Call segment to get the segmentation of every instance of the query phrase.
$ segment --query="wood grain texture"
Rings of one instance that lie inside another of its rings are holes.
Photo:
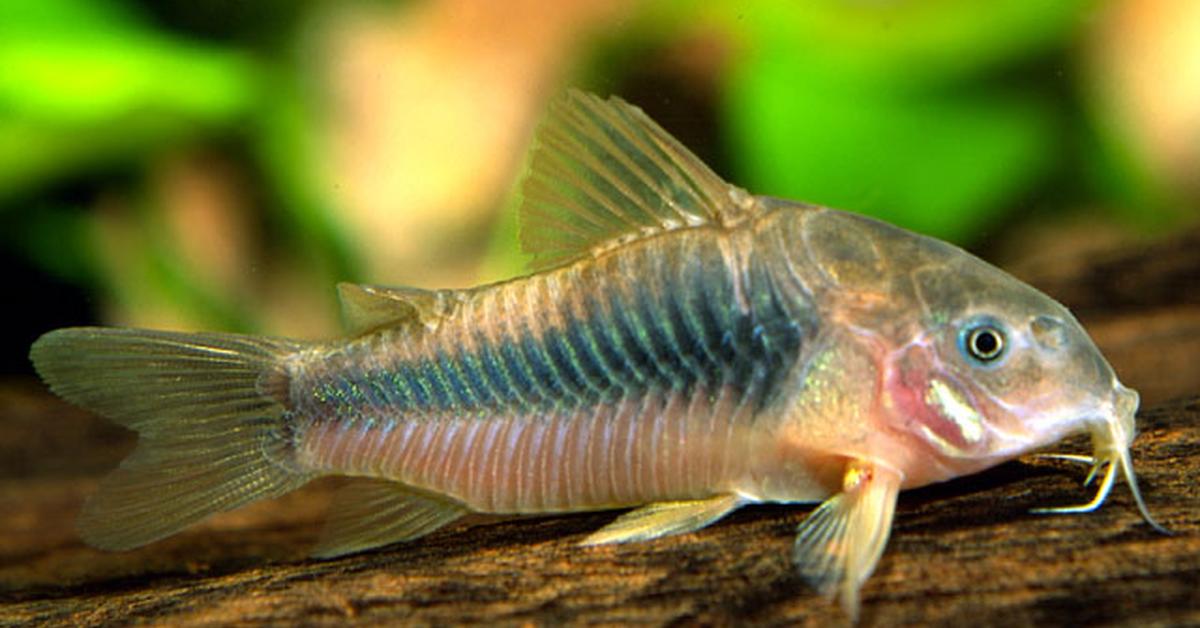
[[[324,562],[305,558],[317,535],[333,483],[323,481],[285,497],[216,517],[177,536],[129,553],[105,553],[80,543],[72,525],[82,500],[133,445],[133,435],[51,398],[34,382],[12,382],[0,388],[0,623],[214,625],[238,622],[329,624],[587,623],[830,624],[844,621],[836,605],[812,593],[789,566],[795,527],[812,507],[749,507],[700,532],[646,543],[582,548],[576,544],[615,516],[616,512],[503,520],[476,520],[440,531],[418,542]],[[1100,511],[1081,515],[1034,515],[1030,508],[1086,502],[1093,492],[1080,486],[1084,468],[1052,461],[1017,461],[953,482],[901,494],[891,540],[876,574],[863,587],[863,625],[929,624],[980,625],[1069,624],[1167,625],[1200,624],[1200,372],[1197,342],[1200,320],[1194,287],[1200,246],[1172,245],[1107,257],[1152,265],[1174,279],[1128,279],[1093,293],[1069,283],[1072,272],[1080,283],[1110,282],[1123,271],[1098,272],[1088,265],[1041,270],[1040,281],[1069,306],[1075,305],[1124,380],[1150,389],[1133,455],[1150,509],[1175,535],[1158,535],[1140,520],[1127,489],[1119,484]],[[1086,440],[1075,438],[1059,450],[1088,452]],[[1099,298],[1121,301],[1107,309]]]

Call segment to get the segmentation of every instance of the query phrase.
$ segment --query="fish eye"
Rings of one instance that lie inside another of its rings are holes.
[[[992,321],[985,321],[968,325],[960,336],[960,345],[965,354],[973,361],[985,365],[994,363],[1004,355],[1006,347],[1006,336],[1000,325]]]

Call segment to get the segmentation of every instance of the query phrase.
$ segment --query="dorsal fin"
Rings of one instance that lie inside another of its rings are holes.
[[[337,285],[345,327],[352,334],[362,334],[382,327],[410,325],[428,328],[435,327],[441,319],[451,311],[454,301],[448,297],[453,291],[441,290],[435,291],[406,287],[390,287],[356,284],[343,282]]]
[[[552,103],[535,135],[529,169],[521,185],[521,241],[524,251],[532,255],[535,270],[561,264],[596,250],[663,231],[696,225],[736,223],[753,210],[754,200],[748,193],[727,183],[636,107],[614,96],[607,101],[573,89]]]

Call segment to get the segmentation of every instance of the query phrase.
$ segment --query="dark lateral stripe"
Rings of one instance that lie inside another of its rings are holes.
[[[590,313],[590,320],[578,322],[575,328],[581,335],[587,336],[587,344],[594,348],[597,356],[601,360],[603,369],[613,386],[641,388],[649,380],[644,370],[637,368],[628,352],[622,350],[619,331],[613,319],[593,296],[587,295],[584,299],[585,311]]]
[[[516,411],[569,407],[657,389],[686,390],[696,386],[730,385],[742,390],[772,390],[798,355],[803,338],[815,330],[790,317],[789,304],[762,265],[752,266],[746,278],[746,291],[753,296],[748,313],[737,305],[731,280],[722,264],[699,260],[679,268],[660,261],[647,264],[636,281],[611,279],[630,276],[630,269],[611,267],[559,292],[567,300],[545,306],[561,308],[553,326],[539,327],[539,321],[515,320],[496,338],[474,330],[468,349],[445,344],[417,362],[398,362],[391,367],[357,375],[347,369],[323,382],[313,398],[341,418],[366,415],[371,407],[389,412],[420,411]],[[546,293],[545,286],[536,286],[529,294]],[[677,252],[687,260],[687,250]]]
[[[676,350],[683,370],[682,375],[689,381],[706,381],[708,373],[715,364],[710,362],[698,338],[689,327],[686,322],[687,315],[686,310],[685,295],[680,295],[678,290],[669,290],[664,293],[666,315],[663,321]]]
[[[540,388],[535,382],[534,377],[528,365],[521,355],[520,349],[513,342],[506,340],[499,343],[497,349],[500,359],[500,363],[504,365],[511,377],[514,389],[527,399],[530,405],[540,405],[545,398]]]
[[[481,405],[478,401],[474,387],[468,377],[466,370],[467,360],[463,359],[464,355],[451,358],[444,349],[439,349],[433,362],[437,367],[439,373],[446,384],[455,401],[455,405],[463,407],[477,407]]]
[[[567,391],[561,378],[557,376],[545,352],[543,343],[537,339],[526,329],[519,340],[513,341],[520,346],[519,354],[524,361],[529,370],[532,380],[545,389],[546,397],[552,400],[556,400],[562,397]]]
[[[608,295],[608,312],[609,320],[598,328],[607,331],[610,335],[609,340],[613,349],[624,356],[631,370],[636,371],[638,379],[645,383],[662,379],[658,365],[654,360],[646,340],[639,336],[639,330],[631,319],[628,306],[618,291],[614,289]]]
[[[494,407],[498,405],[493,388],[489,386],[484,372],[481,367],[479,352],[464,353],[456,358],[447,352],[438,352],[444,359],[455,364],[467,390],[472,399],[471,407]]]
[[[634,319],[644,337],[648,339],[652,357],[660,372],[676,387],[682,386],[686,380],[680,347],[676,346],[666,327],[669,312],[649,294],[643,289],[639,289],[634,295]]]
[[[609,371],[605,368],[600,359],[592,337],[585,332],[586,324],[571,316],[562,335],[562,339],[570,349],[573,361],[590,388],[597,391],[605,391],[611,388],[613,384],[611,380]]]
[[[531,402],[528,398],[528,392],[518,388],[501,359],[497,350],[483,333],[476,331],[475,336],[475,343],[478,349],[474,354],[474,359],[478,361],[490,388],[494,391],[497,404],[501,406],[508,404],[520,402]]]

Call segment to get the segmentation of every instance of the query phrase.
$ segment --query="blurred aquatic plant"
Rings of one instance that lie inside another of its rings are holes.
[[[774,2],[774,11],[746,16],[743,26],[748,47],[743,61],[732,71],[726,97],[735,160],[754,187],[835,207],[850,207],[938,237],[965,242],[996,221],[1020,195],[1049,174],[1063,155],[1062,108],[1052,86],[1022,77],[1018,65],[1039,53],[1062,48],[1080,27],[1081,11],[1091,0],[1052,2],[1001,0],[986,4],[948,0],[926,0],[913,2]]]
[[[683,0],[647,5],[642,23],[616,44],[656,51],[651,32],[666,33],[678,41],[694,37],[725,39],[719,77],[703,82],[717,100],[731,178],[756,191],[855,210],[966,245],[979,244],[982,235],[1039,206],[1098,209],[1136,231],[1161,230],[1197,214],[1194,183],[1168,183],[1163,170],[1193,172],[1200,163],[1200,99],[1195,99],[1199,55],[1200,21],[1188,0],[1066,0],[1059,2],[1000,0],[983,4],[969,0],[852,1],[848,0],[765,0],[751,4],[727,0],[700,4]],[[1174,158],[1168,167],[1139,146],[1139,136],[1166,126],[1174,128]],[[672,52],[678,56],[704,53],[695,49]],[[632,55],[614,54],[626,64]]]
[[[100,289],[102,314],[116,322],[251,329],[259,328],[269,291],[238,278],[255,273],[251,265],[263,263],[264,244],[247,235],[246,226],[265,221],[306,252],[284,256],[310,270],[324,266],[328,276],[351,276],[353,263],[327,214],[329,203],[309,183],[315,151],[305,144],[309,121],[294,113],[306,105],[278,59],[265,59],[245,47],[204,43],[156,27],[130,3],[71,0],[0,3],[0,208],[5,243],[51,274]],[[236,154],[202,163],[186,156],[207,152],[216,143]],[[325,305],[305,318],[330,319],[331,299],[314,300]],[[212,164],[246,168],[248,159],[256,164],[240,177]],[[177,174],[190,167],[193,185],[180,186]],[[270,190],[250,191],[260,181],[271,182]],[[217,190],[223,190],[217,202],[203,202]]]
[[[1029,204],[1101,207],[1134,227],[1170,226],[1195,213],[1197,141],[1177,140],[1165,161],[1148,138],[1200,137],[1200,107],[1187,90],[1145,72],[1157,62],[1171,66],[1167,79],[1191,80],[1200,63],[1158,57],[1185,55],[1200,28],[1164,18],[1188,0],[996,0],[983,7],[972,0],[851,1],[529,0],[496,3],[456,0],[262,3],[107,0],[0,1],[0,243],[49,275],[92,287],[107,322],[191,328],[214,327],[312,336],[335,327],[334,280],[455,286],[510,276],[522,267],[507,193],[542,103],[565,83],[625,94],[666,123],[690,117],[693,129],[671,129],[716,161],[728,177],[752,190],[856,210],[969,245]],[[1128,21],[1141,25],[1132,43],[1119,36]],[[679,109],[702,102],[710,118]],[[1165,99],[1171,116],[1153,114]]]
[[[231,50],[202,46],[156,32],[113,3],[72,0],[0,3],[0,147],[0,202],[81,171],[138,155],[245,116],[257,99],[261,83],[254,66],[245,55]]]

